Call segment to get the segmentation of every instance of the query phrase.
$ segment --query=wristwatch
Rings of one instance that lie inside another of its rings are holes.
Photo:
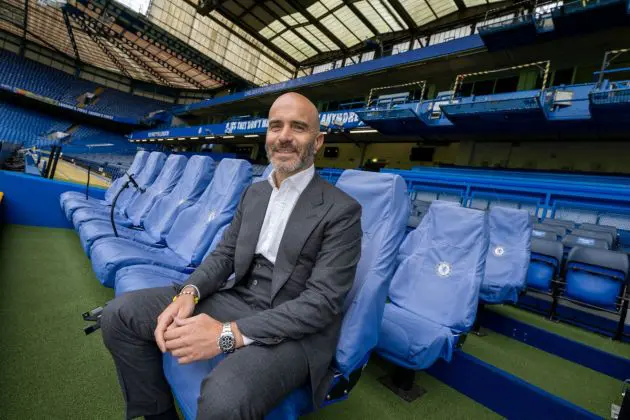
[[[220,350],[224,353],[230,353],[234,351],[236,346],[236,342],[235,337],[231,329],[231,324],[227,321],[223,326],[222,332],[218,339],[218,346]]]

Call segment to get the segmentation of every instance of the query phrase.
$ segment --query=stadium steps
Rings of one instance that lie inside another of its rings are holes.
[[[0,403],[3,408],[2,418],[12,419],[35,418],[72,418],[109,419],[123,417],[123,403],[111,360],[98,334],[86,338],[81,330],[85,326],[79,314],[88,308],[97,306],[113,297],[113,290],[101,287],[97,280],[73,230],[6,225],[0,229],[0,328],[3,332],[3,344],[0,348],[0,376],[12,380],[3,382]],[[610,405],[620,394],[622,382],[493,332],[485,337],[470,336],[462,348],[465,352],[604,417],[609,417]],[[413,403],[403,402],[379,383],[378,378],[392,369],[389,364],[374,357],[348,401],[328,407],[305,418],[316,420],[337,419],[494,419],[500,416],[424,372],[417,376],[417,382],[428,390],[427,394]],[[552,331],[628,358],[630,347],[564,324],[550,323],[544,326]],[[490,309],[540,327],[547,322],[535,316],[509,306]]]

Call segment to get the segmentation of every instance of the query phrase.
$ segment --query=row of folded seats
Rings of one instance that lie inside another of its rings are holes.
[[[415,229],[406,236],[410,206],[405,181],[398,175],[347,170],[341,176],[335,185],[356,199],[362,206],[362,251],[353,288],[347,297],[341,335],[331,369],[335,372],[326,397],[328,403],[345,399],[373,351],[395,364],[415,371],[427,368],[440,358],[448,360],[474,323],[479,302],[492,303],[515,302],[524,289],[530,257],[531,221],[527,211],[501,208],[484,211],[460,207],[458,203],[436,201],[430,205],[425,216]],[[103,201],[69,192],[60,197],[62,208],[79,233],[83,247],[90,257],[97,277],[102,284],[114,288],[117,295],[130,291],[182,282],[213,249],[234,215],[240,196],[250,183],[265,179],[271,169],[267,168],[261,177],[252,180],[251,165],[243,160],[223,159],[218,165],[209,157],[165,156],[161,153],[138,152],[128,172],[142,189],[124,188],[129,179],[125,175],[113,182]],[[181,366],[169,354],[163,358],[165,374],[186,417],[194,419],[201,381],[221,358]],[[289,395],[267,418],[295,418],[312,410],[309,387],[305,386]],[[114,211],[119,236],[115,237],[108,218],[116,196]]]

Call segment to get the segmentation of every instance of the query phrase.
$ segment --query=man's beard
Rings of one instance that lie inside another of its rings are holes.
[[[313,164],[316,152],[315,147],[315,141],[312,142],[301,148],[290,143],[285,145],[280,145],[277,143],[271,146],[266,145],[266,149],[268,160],[273,164],[274,170],[280,173],[287,174],[291,174],[307,168]],[[273,152],[297,152],[299,158],[291,161],[279,161],[273,158]]]

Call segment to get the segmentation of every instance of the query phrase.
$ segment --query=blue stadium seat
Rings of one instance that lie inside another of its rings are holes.
[[[454,206],[432,204],[427,214],[417,229],[409,234],[400,248],[398,260],[399,264],[389,290],[390,304],[386,305],[377,351],[379,355],[397,365],[414,371],[428,368],[439,358],[450,361],[454,349],[461,335],[466,334],[472,326],[475,318],[488,247],[488,230],[486,214],[482,211]]]
[[[612,311],[616,311],[620,303],[619,299],[628,278],[628,254],[601,249],[581,247],[575,247],[570,252],[567,259],[565,279],[566,284],[563,296],[572,300]]]
[[[117,231],[119,227],[142,227],[145,219],[154,204],[172,191],[180,179],[183,173],[187,163],[187,158],[183,156],[171,155],[166,161],[160,173],[154,182],[148,187],[144,193],[139,194],[135,194],[128,207],[126,213],[126,217],[118,214],[115,220]],[[100,238],[107,236],[114,236],[109,215],[84,222],[78,230],[82,246],[88,255],[93,242]]]
[[[113,199],[126,181],[128,177],[124,176],[113,181],[105,194],[105,200],[95,199],[91,197],[85,198],[85,194],[74,191],[63,192],[60,196],[60,204],[68,220],[72,220],[72,215],[77,209],[94,205],[97,206],[111,206]],[[144,166],[150,152],[142,151],[137,152],[133,161],[127,172],[136,176]]]
[[[271,164],[267,165],[267,166],[259,177],[254,177],[252,183],[259,182],[266,180],[267,180],[268,177],[273,170],[273,165]]]
[[[336,185],[356,199],[363,206],[362,219],[363,236],[361,257],[353,287],[346,299],[346,310],[333,367],[337,373],[331,385],[340,395],[339,400],[345,399],[352,385],[350,375],[356,376],[360,373],[377,341],[389,284],[394,271],[397,250],[403,238],[409,210],[409,202],[404,181],[397,175],[346,170],[341,176]],[[169,353],[163,357],[165,374],[187,420],[196,417],[197,403],[201,382],[210,370],[220,361],[221,357],[188,365],[180,365]],[[265,419],[296,419],[312,409],[310,386],[305,386],[293,392],[275,409]],[[326,404],[334,402],[332,397]],[[347,392],[338,392],[344,388]]]
[[[159,174],[167,158],[165,154],[160,152],[152,152],[149,156],[144,166],[140,171],[138,175],[134,178],[140,188],[147,189],[155,180]],[[102,207],[91,206],[78,209],[72,214],[72,222],[77,231],[82,224],[90,220],[99,219],[109,219],[112,206]],[[131,184],[127,189],[121,192],[116,203],[115,214],[119,223],[124,223],[127,218],[126,213],[127,208],[140,193]]]
[[[123,238],[104,238],[95,242],[91,249],[92,265],[98,279],[105,286],[114,288],[115,272],[123,267],[140,264],[153,264],[185,271],[199,264],[218,232],[231,221],[242,193],[251,182],[251,166],[247,161],[236,159],[223,159],[216,168],[212,181],[197,203],[179,213],[165,240],[165,248],[156,248]]]
[[[532,226],[528,211],[522,210],[497,207],[490,210],[488,219],[490,244],[486,261],[485,272],[480,291],[480,299],[482,303],[498,304],[503,303],[516,303],[520,293],[525,287],[528,266],[530,261],[530,251]]]
[[[144,220],[143,229],[121,227],[117,229],[120,238],[126,238],[145,245],[161,248],[166,246],[165,239],[180,212],[195,204],[207,188],[214,174],[215,168],[215,163],[212,158],[205,156],[192,156],[189,160],[183,175],[178,183],[171,193],[156,202]],[[100,239],[114,236],[111,226],[103,224],[99,233],[92,233],[92,244]],[[91,244],[90,249],[85,251],[89,255],[91,251]],[[95,226],[92,221],[89,226]]]
[[[530,261],[527,273],[527,287],[543,292],[548,292],[552,289],[553,281],[559,274],[563,258],[563,246],[560,242],[553,240],[549,240],[533,237],[531,241],[531,254]]]
[[[117,271],[115,281],[115,295],[118,296],[127,292],[149,288],[169,286],[175,284],[181,284],[186,281],[193,269],[180,270],[159,266],[142,264],[125,267]],[[221,239],[225,230],[229,225],[226,224],[216,235],[203,258],[204,259],[214,250]]]

